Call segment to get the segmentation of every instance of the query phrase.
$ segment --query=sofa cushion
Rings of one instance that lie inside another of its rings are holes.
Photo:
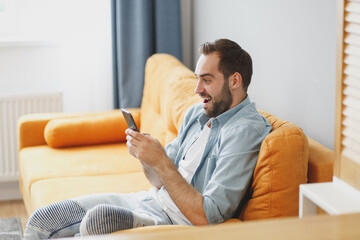
[[[147,180],[143,172],[134,172],[136,173],[116,174],[109,174],[97,176],[72,177],[48,179],[38,181],[32,184],[30,193],[31,199],[31,205],[33,211],[40,207],[56,202],[84,195],[102,193],[127,193],[148,190],[152,185]]]
[[[22,183],[25,189],[29,189],[34,182],[45,179],[64,177],[73,177],[105,175],[138,172],[142,172],[142,167],[138,160],[137,160],[129,154],[126,144],[122,143],[116,144],[108,144],[58,149],[49,147],[44,145],[24,148],[20,151],[19,160],[20,158],[20,170],[22,178]]]
[[[60,118],[53,119],[48,122],[45,128],[44,135],[47,144],[52,147],[63,147],[87,145],[103,143],[109,143],[122,141],[126,141],[125,129],[128,128],[120,110],[116,110],[105,113],[97,114],[91,114],[80,117]],[[132,111],[135,120],[139,121],[139,112]]]
[[[261,112],[268,120],[273,127],[272,132],[266,137],[261,146],[257,164],[254,172],[252,185],[250,189],[251,197],[245,206],[240,217],[243,220],[250,220],[288,216],[294,216],[298,215],[298,207],[299,185],[307,182],[307,171],[309,151],[307,138],[301,129],[292,123],[279,119],[265,112]]]

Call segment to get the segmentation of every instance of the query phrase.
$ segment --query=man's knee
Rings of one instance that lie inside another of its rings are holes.
[[[134,226],[134,216],[131,211],[124,208],[101,204],[89,210],[81,223],[80,228],[80,233],[82,236],[100,234],[106,234],[121,230],[133,228]]]
[[[44,207],[40,208],[33,213],[30,217],[28,222],[28,226],[33,229],[38,229],[43,232],[48,232],[46,233],[52,234],[59,230],[63,229],[72,225],[80,222],[86,213],[86,209],[85,209],[76,202],[72,200],[66,200],[60,202],[54,203]]]

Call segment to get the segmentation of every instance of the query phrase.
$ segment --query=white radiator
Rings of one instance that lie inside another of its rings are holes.
[[[54,93],[52,94],[24,95],[0,95],[0,182],[8,182],[17,181],[19,176],[18,169],[18,151],[17,128],[17,124],[18,118],[22,115],[31,113],[60,112],[62,111],[62,93]]]

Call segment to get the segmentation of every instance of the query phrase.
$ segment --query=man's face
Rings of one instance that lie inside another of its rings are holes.
[[[197,85],[195,91],[203,100],[203,106],[205,113],[208,117],[215,117],[230,109],[233,101],[231,92],[229,88],[229,84],[228,79],[225,80],[223,75],[218,69],[219,57],[216,53],[212,53],[207,55],[201,55],[197,63],[195,74],[198,79]]]

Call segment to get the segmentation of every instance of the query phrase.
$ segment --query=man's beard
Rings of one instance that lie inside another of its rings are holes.
[[[212,118],[212,117],[216,117],[223,113],[229,109],[231,105],[233,100],[232,95],[229,88],[228,83],[229,82],[225,81],[221,92],[220,95],[218,95],[212,98],[212,109],[204,109],[205,111],[206,116]]]

